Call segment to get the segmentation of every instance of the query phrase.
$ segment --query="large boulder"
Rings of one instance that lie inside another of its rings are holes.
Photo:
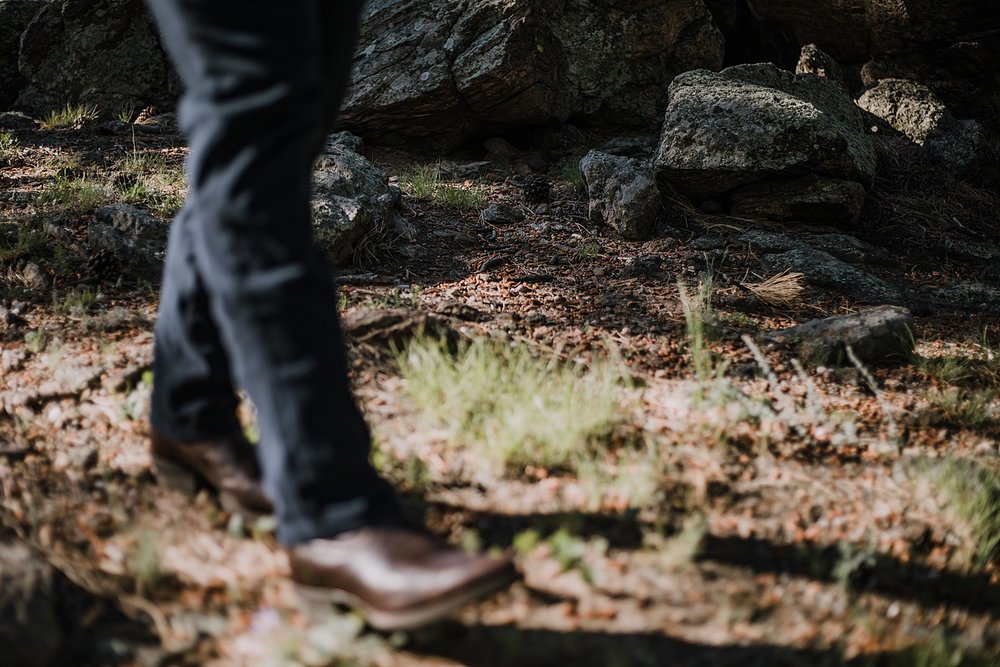
[[[26,83],[17,100],[17,105],[37,113],[44,113],[71,103],[95,106],[104,116],[112,116],[129,107],[139,109],[149,105],[171,105],[176,96],[178,87],[170,65],[161,47],[153,25],[142,0],[66,0],[46,5],[34,18],[24,32],[19,61],[20,73]]]
[[[645,240],[649,238],[662,210],[659,193],[651,165],[646,161],[628,157],[615,156],[597,151],[591,151],[580,161],[580,169],[586,184],[589,202],[589,216],[592,222],[609,224],[624,238],[634,240]]]
[[[931,161],[949,169],[964,171],[985,166],[991,163],[995,154],[987,131],[976,120],[957,120],[937,95],[928,87],[916,82],[898,79],[884,79],[862,94],[857,101],[858,106],[883,120],[922,147]]]
[[[647,0],[624,4],[606,0],[490,0],[470,3],[447,0],[371,0],[365,11],[351,92],[343,107],[341,123],[360,134],[375,137],[381,142],[416,142],[446,149],[505,126],[560,121],[572,117],[590,121],[642,127],[655,125],[668,82],[678,73],[696,67],[716,68],[722,65],[723,40],[702,0],[678,0],[669,3]]]
[[[6,109],[15,101],[18,93],[23,84],[18,68],[21,37],[25,29],[34,17],[50,0],[0,0],[0,109]]]
[[[823,198],[809,190],[787,185],[781,192],[790,211],[797,212],[793,194],[799,190],[806,199],[800,212],[816,211],[816,202],[839,194],[845,202],[834,201],[835,206],[854,210],[858,196],[857,188],[841,184],[845,180],[869,188],[874,180],[877,158],[860,113],[841,84],[809,74],[796,75],[767,64],[733,66],[718,73],[698,69],[678,76],[669,87],[669,101],[655,164],[657,179],[664,193],[672,190],[697,200],[726,198],[738,188],[765,181],[789,181],[811,175],[820,180],[812,183],[823,188]],[[825,179],[834,179],[838,182],[826,185]]]

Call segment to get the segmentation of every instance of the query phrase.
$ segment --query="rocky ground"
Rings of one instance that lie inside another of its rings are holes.
[[[246,526],[204,495],[193,500],[156,486],[144,440],[161,228],[184,194],[178,175],[185,147],[168,128],[117,133],[123,123],[79,129],[9,129],[0,150],[0,583],[0,646],[19,665],[356,665],[931,665],[1000,664],[1000,413],[996,401],[1000,362],[994,247],[997,198],[985,192],[885,168],[861,223],[851,230],[793,227],[710,213],[676,201],[652,241],[627,241],[591,220],[576,164],[582,153],[539,166],[529,151],[440,161],[398,152],[361,149],[403,192],[392,223],[353,243],[355,263],[342,267],[340,282],[355,385],[376,439],[376,461],[436,532],[467,548],[512,550],[524,579],[512,589],[424,631],[387,637],[367,631],[353,615],[300,609],[285,576],[287,565],[266,521]],[[419,323],[462,339],[489,339],[556,365],[590,370],[608,362],[620,370],[620,409],[612,429],[586,441],[586,454],[551,461],[525,444],[500,465],[429,417],[392,349],[413,340]],[[767,332],[885,302],[912,309],[914,353],[852,362],[839,353],[797,363],[798,351],[764,341]],[[801,291],[779,306],[760,299],[751,287],[787,269],[804,274]],[[800,258],[827,252],[837,278]],[[100,208],[123,202],[139,210],[117,214]],[[552,186],[528,176],[545,168]],[[883,150],[886,163],[904,158]]]

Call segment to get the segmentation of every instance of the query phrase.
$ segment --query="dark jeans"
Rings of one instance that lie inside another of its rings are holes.
[[[237,428],[234,383],[246,389],[257,410],[261,437],[259,451],[266,491],[276,504],[279,539],[287,545],[360,527],[394,504],[394,496],[369,465],[369,433],[351,395],[332,272],[315,247],[310,219],[311,170],[347,85],[362,0],[147,0],[186,88],[178,115],[191,148],[186,171],[190,190],[185,208],[174,222],[164,272],[154,354],[153,427],[166,435],[186,440],[206,440]]]

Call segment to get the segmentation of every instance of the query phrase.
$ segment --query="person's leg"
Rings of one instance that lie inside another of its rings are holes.
[[[229,365],[217,329],[210,313],[209,298],[195,265],[192,229],[193,210],[187,206],[173,222],[164,268],[155,336],[153,365],[154,383],[151,405],[151,422],[154,432],[181,441],[193,442],[227,436],[240,430],[236,414],[238,402],[232,384]]]
[[[331,272],[313,245],[309,205],[312,164],[328,121],[328,100],[341,98],[351,60],[335,63],[332,78],[322,61],[325,39],[354,42],[357,4],[348,3],[336,22],[321,23],[317,1],[295,0],[280,3],[240,0],[149,0],[167,46],[186,86],[179,119],[191,145],[188,167],[192,267],[208,296],[208,307],[239,384],[247,390],[258,411],[265,487],[277,508],[279,538],[289,545],[365,526],[376,504],[391,503],[391,494],[368,464],[369,435],[351,394]],[[329,80],[339,81],[340,90],[329,91]]]

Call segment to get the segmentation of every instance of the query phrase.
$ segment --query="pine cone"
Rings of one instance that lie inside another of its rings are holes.
[[[136,118],[134,122],[140,124],[144,123],[154,116],[158,115],[158,110],[156,106],[151,105],[142,109]]]
[[[101,282],[116,283],[123,273],[122,263],[113,251],[105,248],[97,251],[89,256],[87,262],[88,272]]]
[[[544,176],[536,175],[527,176],[522,185],[523,194],[526,202],[532,205],[547,203],[551,189],[551,181]]]

